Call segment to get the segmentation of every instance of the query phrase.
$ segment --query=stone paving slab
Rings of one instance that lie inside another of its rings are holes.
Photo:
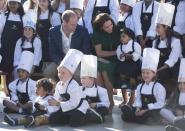
[[[110,115],[106,117],[106,121],[102,124],[91,124],[87,125],[77,128],[72,128],[68,126],[50,127],[52,126],[43,126],[27,129],[26,129],[22,126],[20,126],[12,127],[3,122],[3,119],[4,115],[2,114],[0,114],[0,131],[7,131],[11,130],[22,131],[30,131],[28,130],[37,131],[165,131],[165,130],[164,126],[160,125],[156,126],[150,126],[137,124],[127,123],[123,122],[121,118],[121,112],[119,108],[118,109],[118,105],[121,101],[121,97],[119,96],[114,96],[115,103],[116,105],[113,111],[112,115]],[[11,116],[20,117],[20,115],[15,114],[11,114]]]

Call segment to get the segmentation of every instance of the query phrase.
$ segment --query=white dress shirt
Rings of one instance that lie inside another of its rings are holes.
[[[183,92],[181,92],[179,98],[179,105],[184,106],[185,104],[185,93]]]
[[[22,52],[22,48],[28,48],[32,48],[32,43],[27,41],[24,42],[22,47],[21,46],[22,42],[21,38],[17,41],[14,53],[14,67],[18,65],[20,61],[20,59]],[[34,54],[34,61],[33,65],[38,66],[39,66],[42,56],[42,53],[41,40],[37,37],[36,36],[33,42]]]
[[[84,96],[82,90],[79,85],[75,80],[72,80],[69,84],[69,79],[66,83],[62,83],[61,81],[57,83],[55,91],[54,96],[56,100],[60,101],[61,97],[60,94],[65,94],[67,89],[67,93],[70,95],[70,99],[69,100],[64,102],[65,101],[61,101],[60,104],[62,111],[65,112],[75,109],[79,104],[82,98],[84,98]],[[89,107],[89,105],[87,101],[85,99],[80,106],[80,107],[76,109],[80,111],[85,114],[86,114],[87,110]]]
[[[148,104],[148,109],[151,110],[158,109],[162,108],[165,104],[166,92],[165,88],[159,83],[157,82],[154,87],[154,96],[156,100],[156,101],[157,102]],[[136,97],[135,101],[133,105],[135,107],[142,107],[142,103],[141,98],[140,89],[142,85],[143,84],[139,84],[137,87],[136,92]],[[147,84],[146,83],[143,85],[141,93],[144,94],[152,94],[152,88],[154,84],[154,82],[149,82],[151,83]]]
[[[11,96],[11,100],[15,102],[16,100],[17,102],[18,98],[16,90],[22,93],[26,93],[26,84],[28,79],[23,82],[21,81],[19,81],[18,85],[16,85],[18,80],[20,79],[17,79],[15,80],[9,84],[9,88],[11,92],[10,91]],[[36,98],[36,82],[29,78],[28,85],[28,95],[31,101],[34,102]]]
[[[133,40],[131,40],[126,44],[122,44],[121,42],[122,46],[122,51],[121,50],[121,45],[118,46],[116,52],[118,60],[122,61],[120,58],[120,54],[121,56],[123,50],[124,53],[129,53],[127,52],[133,51],[132,46]],[[138,61],[141,56],[141,46],[136,42],[134,42],[134,47],[135,51],[132,53],[133,57],[133,59],[132,57],[133,61],[135,61],[136,63],[137,59]]]
[[[61,3],[60,1],[59,6],[57,10],[57,12],[62,14],[66,9],[66,4],[62,2]]]
[[[122,22],[125,21],[125,27],[130,29],[135,32],[135,29],[134,29],[133,15],[128,16],[128,13],[121,14],[121,13],[119,14],[118,22]],[[127,16],[128,16],[128,17]]]
[[[54,12],[53,13],[51,17],[50,22],[52,26],[53,27],[61,24],[61,22],[60,15],[58,13]],[[47,11],[43,12],[42,11],[39,17],[39,19],[44,20],[44,19],[48,19],[48,15],[49,11],[48,9]]]
[[[71,40],[73,33],[70,33],[69,37],[67,37],[62,28],[62,25],[60,30],[62,33],[62,43],[61,43],[63,48],[63,52],[66,54],[70,48],[71,44]]]
[[[185,0],[181,1],[180,1],[178,6],[177,7],[177,11],[175,21],[175,26],[173,27],[174,31],[175,31],[182,35],[185,34],[185,11],[184,13],[185,7]]]
[[[48,102],[49,99],[53,99],[54,97],[51,95],[49,95],[45,97],[39,97],[41,96],[37,97],[37,100],[36,98],[35,103],[38,103],[43,106],[47,109],[47,114],[45,115],[50,115],[50,114],[59,110],[61,108],[57,106],[50,106]],[[34,112],[36,110],[34,107]]]
[[[86,96],[92,97],[96,97],[98,95],[98,96],[100,100],[100,102],[97,102],[97,107],[104,107],[109,108],[110,103],[109,100],[108,96],[107,91],[106,89],[99,86],[95,87],[94,85],[93,87],[89,88],[86,87],[84,91],[83,92],[86,98]],[[97,93],[98,91],[98,94]]]

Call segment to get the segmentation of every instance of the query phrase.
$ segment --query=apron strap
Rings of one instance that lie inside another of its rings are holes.
[[[109,9],[110,5],[110,0],[108,0],[107,6]]]
[[[141,15],[143,13],[143,9],[144,1],[142,4],[141,11]]]
[[[97,0],[95,0],[94,6],[93,11],[96,6]]]
[[[32,47],[34,50],[34,44],[33,44],[35,40],[36,36],[37,35],[33,35],[33,38],[31,40]]]
[[[87,27],[86,26],[84,19],[84,16],[82,14],[82,19],[83,27]]]
[[[135,52],[134,39],[132,42],[132,52]]]
[[[144,81],[141,85],[140,90],[140,95],[144,84]]]
[[[71,84],[72,79],[72,77],[68,83],[66,90],[65,94],[66,93],[67,93],[70,82]]]
[[[155,81],[152,88],[152,94],[154,97],[154,90],[155,84],[158,82],[156,81]]]
[[[28,86],[29,78],[28,79],[26,83],[26,94],[28,94]],[[28,96],[29,96],[30,95],[28,95]]]
[[[7,21],[9,17],[10,11],[9,11],[5,13],[6,17],[5,24],[4,27],[5,27],[7,22],[6,21]]]
[[[20,80],[19,79],[16,83],[16,86],[18,86]]]
[[[177,12],[177,8],[180,2],[180,0],[174,0],[172,1],[172,5],[176,6],[175,7],[175,10],[173,16],[172,25],[172,29],[174,25],[175,27],[175,20]]]
[[[108,0],[107,6],[109,9],[110,5],[110,0]],[[96,6],[97,2],[97,0],[95,0],[94,6],[93,10]]]
[[[41,99],[44,99],[48,96],[54,96],[52,94],[48,93]]]
[[[154,7],[154,2],[153,0],[152,7],[152,15],[153,17]]]
[[[29,97],[28,92],[28,85],[29,77],[26,83],[26,93]],[[16,87],[17,87],[20,81],[19,79],[16,84]],[[16,90],[17,90],[18,89],[16,89]]]
[[[122,48],[123,46],[121,43],[120,45],[120,49],[123,54],[124,52]]]
[[[153,17],[154,7],[154,2],[153,0],[152,7],[152,13],[151,11]],[[142,15],[143,11],[144,2],[142,4],[141,13]]]

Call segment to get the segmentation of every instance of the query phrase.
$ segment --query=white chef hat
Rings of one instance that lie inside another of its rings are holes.
[[[143,52],[142,67],[142,69],[148,69],[153,71],[156,72],[157,70],[159,60],[160,52],[159,50],[152,48],[145,48]]]
[[[125,4],[131,7],[133,7],[135,5],[136,1],[137,0],[121,0],[120,4],[121,3]]]
[[[92,78],[97,78],[97,57],[93,55],[84,55],[81,62],[81,75],[80,73],[81,77],[85,76],[94,77]]]
[[[64,67],[68,69],[73,75],[74,73],[75,72],[77,68],[80,63],[83,56],[83,53],[81,51],[74,49],[69,49],[69,50],[64,58],[60,64],[58,68],[59,69],[60,67]]]
[[[173,19],[174,12],[175,10],[175,6],[171,4],[167,3],[160,3],[159,8],[157,15],[157,19],[156,23],[166,25],[170,27],[171,27]]]
[[[21,3],[21,0],[7,0],[7,2],[12,2],[10,1]]]
[[[30,73],[32,69],[34,60],[34,54],[32,52],[28,51],[23,51],[21,55],[20,61],[18,65],[18,68],[16,69],[21,69],[25,70]]]
[[[181,60],[180,67],[179,71],[178,82],[185,82],[185,58],[182,58]]]
[[[36,20],[35,16],[30,13],[25,15],[24,14],[23,21],[23,26],[26,27],[30,27],[34,29],[35,31],[36,29]]]
[[[83,0],[70,0],[70,8],[75,8],[83,10]]]

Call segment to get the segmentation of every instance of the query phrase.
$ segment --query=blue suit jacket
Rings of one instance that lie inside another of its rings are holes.
[[[51,61],[57,63],[55,64],[60,64],[65,55],[63,51],[62,42],[62,34],[60,30],[61,29],[61,25],[54,27],[50,29],[49,34],[49,49]],[[78,24],[76,30],[72,36],[71,40],[71,44],[70,48],[72,49],[76,49],[81,51],[85,54],[90,54],[91,50],[90,37],[88,33],[87,29],[79,25]]]

